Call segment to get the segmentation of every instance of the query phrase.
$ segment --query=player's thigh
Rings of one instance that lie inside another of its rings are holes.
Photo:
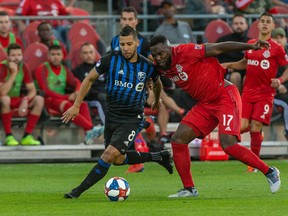
[[[247,119],[250,121],[252,117],[254,106],[255,105],[251,103],[244,100],[242,100],[242,118]]]
[[[238,89],[233,85],[230,86],[226,87],[225,90],[222,94],[221,99],[218,104],[220,104],[218,106],[217,117],[219,121],[219,134],[223,134],[235,136],[236,136],[239,142],[241,139],[240,133],[241,121],[242,106],[241,99]]]
[[[252,119],[260,122],[264,124],[265,125],[269,125],[270,123],[271,116],[273,111],[273,99],[271,99],[267,98],[257,102],[257,103],[254,104],[253,114],[252,115]]]
[[[11,97],[11,100],[10,105],[11,109],[14,109],[19,107],[22,101],[22,98],[18,97]]]
[[[128,148],[134,141],[134,140],[139,132],[143,129],[143,122],[133,123],[118,123],[106,121],[104,135],[105,141],[105,145],[106,149],[109,145],[111,145],[117,149],[121,154],[125,154],[125,153]]]
[[[212,131],[213,131],[218,124],[218,121],[216,117],[211,114],[210,107],[200,103],[198,103],[185,115],[181,121],[181,124],[185,125],[191,128],[193,131],[195,135],[189,138],[193,139],[197,137],[202,138],[203,138],[207,135]],[[189,134],[185,134],[186,137],[189,137]],[[186,130],[186,133],[189,133],[189,130]],[[184,129],[183,132],[185,132]]]

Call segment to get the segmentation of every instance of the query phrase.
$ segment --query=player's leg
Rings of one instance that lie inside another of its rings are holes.
[[[214,121],[206,108],[206,105],[199,103],[193,107],[181,121],[176,131],[172,137],[172,141],[171,143],[173,151],[173,155],[174,163],[182,182],[184,188],[177,193],[169,196],[170,198],[174,197],[197,196],[198,193],[194,186],[194,183],[192,179],[191,168],[191,162],[189,149],[188,144],[197,137],[204,137],[212,131],[217,125],[219,121]]]
[[[251,139],[250,143],[251,151],[256,155],[259,157],[261,148],[261,143],[262,145],[263,138],[261,134],[262,128],[263,128],[263,124],[261,122],[254,120],[252,120],[251,123],[250,135]]]
[[[239,93],[235,87],[236,86],[228,86],[227,89],[226,94],[224,94],[221,100],[222,108],[220,108],[220,115],[218,115],[219,125],[220,142],[225,152],[232,157],[248,165],[256,168],[262,172],[268,179],[270,186],[270,188],[273,193],[280,189],[280,180],[279,171],[275,168],[270,167],[265,163],[256,155],[249,149],[245,147],[238,144],[237,141],[240,141],[240,126],[241,112],[241,101]],[[269,181],[270,178],[274,180]]]
[[[83,192],[87,190],[103,178],[107,173],[111,165],[115,160],[117,157],[121,155],[121,153],[113,146],[109,145],[105,150],[98,161],[98,162],[91,170],[86,177],[81,183],[80,185],[75,188],[70,192],[65,194],[63,198],[69,198],[73,199],[74,198],[78,198]]]
[[[31,134],[37,123],[38,122],[44,106],[44,99],[42,96],[36,95],[29,103],[28,107],[31,110],[27,117],[27,122],[25,130],[25,132],[22,139],[21,140],[21,144],[24,145],[40,145],[41,143],[40,141],[35,139]]]

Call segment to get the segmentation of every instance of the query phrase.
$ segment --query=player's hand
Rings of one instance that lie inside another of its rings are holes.
[[[9,70],[10,68],[11,73],[17,73],[18,71],[18,65],[14,62],[10,62],[9,60],[8,64]]]
[[[255,50],[259,50],[263,48],[269,49],[270,47],[270,45],[267,41],[259,40],[257,42],[253,44],[253,48],[251,49]]]
[[[276,78],[272,78],[271,81],[271,87],[276,88],[277,89],[281,84],[281,83],[280,79]]]
[[[26,97],[24,97],[18,109],[18,115],[21,117],[27,116],[28,112],[28,98]]]
[[[76,107],[74,104],[73,106],[69,108],[66,112],[63,113],[61,119],[63,124],[64,122],[65,124],[69,122],[70,120],[74,120],[75,118],[79,113],[79,107]]]
[[[154,110],[159,110],[161,106],[162,102],[161,98],[159,101],[153,101],[151,105],[151,109]]]

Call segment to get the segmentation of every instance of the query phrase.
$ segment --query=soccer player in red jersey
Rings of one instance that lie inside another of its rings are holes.
[[[22,41],[18,38],[16,37],[14,33],[10,32],[11,28],[11,23],[10,18],[7,12],[5,11],[0,11],[0,47],[1,47],[6,51],[9,44],[16,43],[22,46]]]
[[[236,42],[230,42],[202,44],[185,44],[174,47],[169,46],[165,36],[159,35],[151,39],[150,44],[151,52],[157,67],[161,74],[167,77],[191,96],[197,103],[187,114],[181,121],[176,131],[172,137],[172,144],[174,162],[183,184],[184,188],[179,191],[175,194],[169,196],[169,198],[198,196],[198,192],[194,186],[190,169],[191,164],[188,144],[197,137],[202,138],[211,133],[218,124],[220,140],[223,149],[227,154],[244,163],[257,168],[265,174],[269,183],[272,194],[280,189],[280,179],[279,172],[275,167],[270,167],[262,161],[249,149],[236,143],[241,140],[240,132],[241,111],[242,107],[240,95],[238,89],[232,84],[224,80],[224,75],[226,71],[213,56],[226,52],[232,51],[251,50],[258,50],[263,47],[268,46],[268,42],[258,41],[252,44],[248,44]]]
[[[48,61],[39,66],[36,70],[35,75],[35,79],[38,83],[39,87],[45,94],[45,106],[50,109],[55,110],[62,113],[69,109],[72,105],[77,96],[80,85],[79,81],[68,68],[61,63],[63,59],[63,55],[61,47],[57,45],[53,45],[49,47]],[[86,144],[92,144],[95,138],[101,135],[101,132],[97,126],[93,127],[92,121],[88,106],[86,102],[80,103],[80,114],[72,121],[77,125],[83,128],[86,134]],[[68,88],[71,91],[67,92]]]
[[[43,97],[36,95],[36,89],[31,75],[26,65],[22,61],[23,58],[21,46],[15,43],[8,46],[7,51],[8,56],[7,60],[1,62],[0,67],[0,96],[1,118],[2,124],[6,134],[5,145],[12,146],[18,145],[19,143],[14,137],[11,130],[11,120],[12,116],[11,109],[18,108],[18,116],[27,116],[27,122],[24,135],[19,144],[25,145],[41,145],[40,141],[34,139],[34,138],[31,134],[33,130],[39,119],[43,109],[44,103]],[[25,96],[21,92],[21,88],[24,84],[28,92]]]
[[[264,12],[260,17],[258,26],[259,32],[259,39],[266,41],[270,44],[270,49],[254,50],[250,50],[246,51],[243,59],[237,62],[223,64],[225,67],[235,69],[246,68],[246,78],[244,84],[242,96],[242,110],[241,131],[245,132],[250,130],[251,142],[251,149],[258,157],[260,152],[262,140],[263,140],[261,132],[263,125],[269,125],[273,109],[273,103],[276,92],[276,88],[282,83],[288,79],[288,58],[283,47],[271,38],[271,34],[275,26],[273,15]],[[281,77],[276,78],[276,74],[278,70],[278,66],[285,66],[286,68]],[[253,39],[247,42],[252,45],[258,39]],[[254,167],[248,167],[248,171],[254,171]]]

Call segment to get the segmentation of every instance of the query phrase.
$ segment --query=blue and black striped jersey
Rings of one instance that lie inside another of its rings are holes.
[[[158,78],[158,73],[154,70],[154,66],[152,62],[141,55],[138,55],[138,61],[132,63],[125,59],[120,52],[113,51],[108,53],[99,60],[95,66],[98,73],[101,74],[105,73],[106,75],[107,108],[106,118],[110,120],[115,122],[128,123],[141,121],[143,117],[144,106],[145,102],[146,85],[146,81],[151,77],[155,82]]]
[[[145,38],[139,33],[137,33],[138,35],[139,41],[140,43],[137,49],[137,53],[142,55],[147,58],[150,54],[151,54],[150,49],[149,41]],[[119,35],[117,35],[113,37],[111,41],[111,51],[120,51],[119,39]]]

